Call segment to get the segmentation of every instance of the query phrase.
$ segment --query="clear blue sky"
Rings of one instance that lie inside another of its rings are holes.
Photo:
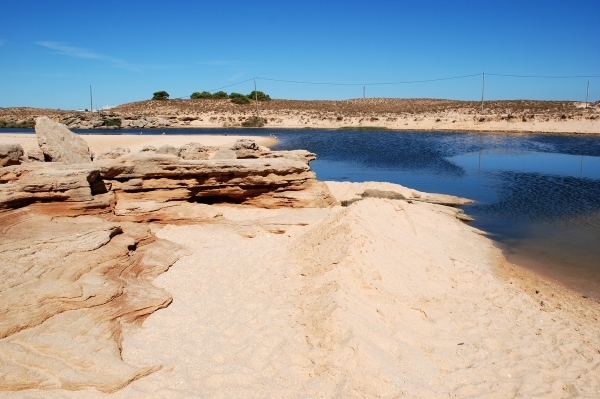
[[[89,108],[89,85],[93,86],[95,107],[149,99],[154,91],[165,90],[173,97],[188,97],[192,92],[214,89],[254,77],[317,82],[364,83],[408,81],[487,73],[530,75],[600,75],[600,0],[584,0],[572,2],[551,0],[543,1],[272,1],[94,1],[3,1],[0,29],[0,107],[27,106],[68,109]],[[600,78],[560,79],[526,79],[486,76],[486,99],[534,99],[585,100],[586,82],[590,80],[590,101],[600,100]],[[416,97],[466,99],[479,99],[481,95],[481,76],[447,81],[394,85],[366,86],[367,97]],[[305,85],[259,80],[258,88],[276,98],[307,99],[342,99],[362,97],[363,86]],[[223,89],[246,93],[253,91],[253,82]]]

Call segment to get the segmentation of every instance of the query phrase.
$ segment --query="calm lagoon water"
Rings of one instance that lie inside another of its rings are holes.
[[[450,194],[474,199],[477,203],[463,207],[465,212],[475,218],[474,226],[488,232],[503,250],[510,261],[552,278],[589,296],[600,300],[600,136],[511,134],[365,131],[301,131],[277,133],[281,142],[276,149],[305,148],[317,154],[318,159],[310,164],[320,180],[355,181],[387,181],[424,191]]]
[[[463,207],[465,212],[475,218],[474,226],[488,232],[503,250],[510,261],[552,278],[586,295],[600,300],[600,136],[516,134],[365,131],[304,129],[300,130],[247,129],[169,129],[165,134],[206,134],[277,135],[280,143],[272,149],[306,149],[317,154],[317,159],[310,164],[320,180],[353,181],[387,181],[424,191],[450,194],[474,199],[477,203]],[[139,131],[86,131],[82,134],[139,134]],[[144,134],[162,134],[163,130],[144,130]]]

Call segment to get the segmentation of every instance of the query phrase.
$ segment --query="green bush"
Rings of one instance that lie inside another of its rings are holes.
[[[34,128],[35,126],[35,122],[33,121],[24,121],[19,123],[15,122],[7,122],[4,120],[0,120],[0,128]]]
[[[245,97],[246,97],[246,96],[240,93],[232,92],[229,96],[230,99]]]
[[[246,104],[250,103],[250,101],[247,97],[243,96],[237,97],[233,97],[233,99],[230,95],[231,101],[232,103],[239,104]]]
[[[210,99],[214,97],[209,92],[205,91],[204,91],[202,92],[195,92],[189,97],[192,99]]]
[[[169,98],[169,94],[165,91],[160,91],[153,93],[153,97],[152,100],[166,100]]]
[[[105,126],[109,127],[112,126],[121,127],[121,119],[104,119],[103,121]]]
[[[218,92],[212,94],[212,98],[217,99],[226,99],[228,98],[228,94],[226,92],[222,91],[218,91]]]
[[[263,127],[266,123],[267,122],[265,118],[261,118],[255,116],[251,117],[247,120],[241,123],[242,127]]]
[[[251,93],[247,95],[248,98],[252,100],[258,99],[256,100],[260,101],[269,101],[271,100],[270,96],[261,91],[252,91]]]

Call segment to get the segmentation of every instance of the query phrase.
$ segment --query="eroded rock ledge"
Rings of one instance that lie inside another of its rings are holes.
[[[171,296],[166,291],[151,284],[152,279],[165,271],[183,255],[181,247],[169,241],[156,239],[145,225],[137,223],[112,223],[96,217],[49,217],[29,208],[4,212],[0,216],[0,316],[0,390],[46,389],[59,388],[75,390],[92,387],[105,392],[116,391],[136,379],[158,370],[160,366],[138,367],[125,363],[121,357],[122,331],[132,324],[138,323],[155,310],[165,307],[171,302]]]
[[[107,213],[136,220],[156,220],[156,217],[146,215],[151,211],[197,202],[210,204],[218,202],[244,204],[268,208],[281,207],[326,207],[336,203],[326,186],[316,179],[308,164],[316,156],[308,151],[274,151],[258,146],[253,140],[239,140],[229,149],[207,147],[197,143],[190,143],[179,148],[166,145],[160,148],[148,147],[137,153],[132,153],[126,148],[111,149],[93,157],[80,137],[72,133],[64,126],[42,116],[36,125],[38,140],[45,159],[61,162],[26,162],[0,168],[0,209],[13,209],[33,204],[45,203],[53,214]],[[78,158],[61,155],[74,153],[78,152]]]

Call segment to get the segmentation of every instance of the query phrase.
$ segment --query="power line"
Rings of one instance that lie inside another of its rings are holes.
[[[236,83],[232,84],[217,88],[218,89],[208,90],[208,92],[213,92],[225,88],[233,86],[247,82],[251,81],[255,78],[250,78],[250,79]]]
[[[252,78],[250,79],[232,84],[221,87],[216,89],[208,90],[208,92],[214,92],[222,89],[225,88],[237,85],[243,83],[248,82],[253,80],[255,78]],[[188,99],[187,95],[186,97],[174,97],[171,99]]]
[[[538,75],[522,75],[504,74],[500,74],[488,73],[488,75],[493,76],[509,77],[524,78],[536,78],[559,79],[582,78],[595,78],[600,77],[600,75],[588,75],[566,76],[560,76]]]
[[[266,78],[257,77],[257,79],[271,81],[302,84],[325,85],[352,86],[360,86],[389,85],[404,84],[419,83],[439,81],[448,80],[459,79],[477,76],[479,76],[482,74],[470,74],[472,75],[467,75],[451,77],[423,80],[422,80],[391,82],[367,83],[345,83],[323,82],[316,82],[300,81],[286,80]]]
[[[411,84],[461,79],[480,76],[482,74],[468,74],[470,75],[465,75],[432,79],[405,81],[368,83],[348,83],[326,82],[320,82],[302,81],[278,79],[258,77],[249,79],[207,91],[212,93],[225,88],[234,86],[255,80],[253,79],[268,81],[290,83],[299,84],[322,85],[345,86],[366,86],[389,85]],[[600,75],[572,75],[568,76],[540,75],[525,75],[507,74],[487,73],[488,76],[523,78],[557,79],[593,78],[599,78]],[[188,97],[177,97],[176,99],[183,99]]]

